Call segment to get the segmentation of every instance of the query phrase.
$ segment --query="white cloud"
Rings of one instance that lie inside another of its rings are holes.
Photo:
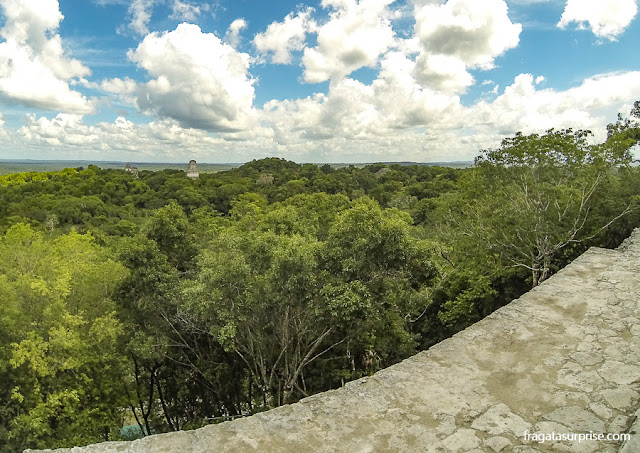
[[[86,126],[81,123],[82,115],[70,114],[62,113],[50,120],[45,117],[37,118],[34,114],[27,115],[27,125],[20,128],[19,133],[23,135],[27,140],[43,142],[50,145],[55,146],[63,144],[78,146],[83,146],[98,143],[99,138],[90,127]]]
[[[52,118],[27,115],[26,124],[10,137],[39,151],[38,158],[50,158],[49,151],[54,152],[56,158],[111,160],[152,161],[177,161],[182,160],[186,163],[189,159],[208,161],[240,162],[263,156],[275,147],[268,131],[258,130],[257,134],[251,134],[251,141],[246,141],[247,137],[230,133],[226,138],[211,137],[206,131],[181,127],[175,120],[169,119],[156,120],[146,124],[137,124],[119,116],[113,123],[103,122],[88,126],[80,115],[59,114]],[[4,138],[0,131],[0,139]]]
[[[416,34],[419,38],[424,50],[431,54],[440,54],[456,57],[463,61],[467,66],[488,69],[494,67],[494,59],[508,50],[517,47],[519,40],[519,35],[522,29],[521,24],[513,24],[508,17],[508,9],[506,3],[502,0],[485,0],[480,2],[476,0],[450,0],[443,4],[437,4],[429,3],[416,10]]]
[[[343,78],[331,81],[328,94],[321,94],[294,101],[272,101],[266,104],[264,110],[264,120],[274,128],[276,138],[280,143],[289,145],[312,140],[316,141],[331,140],[382,141],[392,140],[394,135],[416,134],[412,129],[418,127],[438,128],[442,117],[459,118],[459,99],[421,87],[413,78],[412,74],[415,63],[399,52],[391,51],[382,59],[380,75],[370,86],[350,78]]]
[[[291,13],[286,16],[283,22],[274,22],[268,26],[266,31],[255,36],[253,41],[258,51],[262,54],[272,53],[271,58],[271,62],[281,64],[287,64],[291,63],[292,51],[299,51],[305,49],[305,42],[306,34],[317,30],[317,25],[310,17],[314,9],[308,8],[295,14]]]
[[[79,147],[88,152],[92,150],[103,153],[111,151],[122,151],[145,154],[153,158],[154,152],[161,151],[169,152],[170,148],[178,146],[199,147],[210,146],[218,141],[208,136],[206,132],[199,130],[181,128],[175,121],[169,120],[154,121],[147,124],[136,124],[119,116],[114,123],[101,122],[95,125],[86,125],[80,115],[59,114],[53,118],[39,117],[32,115],[27,115],[27,124],[19,129],[18,133],[28,142],[36,144],[45,144],[66,149]]]
[[[110,79],[106,79],[99,83],[97,82],[89,81],[83,78],[79,80],[79,83],[88,88],[121,95],[131,94],[135,92],[138,86],[138,82],[126,76],[124,79],[116,78]]]
[[[247,27],[247,23],[244,19],[240,18],[235,20],[230,24],[229,28],[225,37],[226,41],[233,47],[237,47],[240,41],[240,32]]]
[[[568,0],[561,19],[558,24],[558,27],[565,28],[572,22],[577,22],[580,29],[586,28],[585,23],[587,23],[594,34],[599,37],[614,40],[621,34],[631,22],[637,13],[638,10],[636,0]]]
[[[135,92],[137,87],[137,82],[132,79],[127,77],[123,79],[117,78],[105,80],[98,84],[89,84],[90,87],[94,88],[98,88],[104,91],[117,94],[131,94]]]
[[[424,127],[436,129],[441,128],[441,121],[446,118],[456,118],[454,126],[462,120],[458,115],[459,111],[459,97],[421,86],[413,76],[416,64],[400,52],[391,52],[381,61],[381,70],[378,77],[372,84],[376,94],[376,102],[384,115],[383,123],[389,123],[394,129],[405,129],[415,127]]]
[[[80,78],[90,74],[90,70],[79,61],[71,58],[65,54],[60,36],[56,33],[63,17],[59,10],[58,0],[31,0],[27,2],[19,0],[0,0],[0,2],[6,21],[0,33],[5,42],[0,43],[0,93],[7,101],[20,103],[29,106],[43,109],[82,113],[89,113],[93,111],[92,103],[79,93],[70,89],[69,84],[76,78]]]
[[[139,84],[136,90],[138,108],[143,112],[177,120],[183,127],[193,127],[216,131],[239,130],[250,127],[253,123],[255,111],[252,106],[254,95],[253,81],[248,72],[250,57],[246,54],[238,52],[213,34],[203,33],[197,25],[182,23],[174,31],[148,34],[135,51],[129,51],[129,58],[139,66],[147,71],[152,78],[149,82]]]
[[[438,54],[431,55],[424,53],[418,57],[416,63],[415,74],[417,79],[423,86],[427,86],[448,93],[456,93],[463,92],[474,83],[474,79],[471,74],[467,71],[467,66],[462,60],[454,56]]]
[[[273,144],[264,149],[275,149],[292,158],[311,154],[330,161],[357,160],[356,155],[368,161],[379,159],[392,160],[395,155],[420,161],[439,160],[472,160],[480,149],[499,145],[501,139],[521,131],[525,133],[543,132],[550,128],[586,128],[598,133],[596,139],[604,139],[606,123],[615,120],[615,114],[640,96],[640,72],[604,74],[587,79],[579,86],[565,91],[537,88],[532,74],[521,74],[498,95],[499,86],[495,85],[491,101],[484,100],[468,107],[462,106],[458,97],[422,87],[412,76],[415,63],[400,52],[391,51],[382,59],[379,77],[370,86],[349,78],[332,81],[327,95],[320,93],[303,99],[267,102],[264,107],[263,122],[273,129]]]
[[[82,79],[78,82],[88,88],[114,94],[119,101],[121,103],[128,106],[136,106],[136,100],[135,93],[138,87],[138,82],[130,78],[127,77],[123,79],[117,78],[104,80],[99,83]]]
[[[419,40],[420,46],[415,73],[417,80],[426,86],[449,93],[462,93],[475,82],[468,69],[472,68],[489,69],[493,67],[495,58],[518,45],[521,25],[512,23],[509,18],[507,4],[502,0],[488,0],[480,2],[476,0],[450,0],[446,3],[422,2],[416,5],[415,15],[416,19],[415,33]]]
[[[373,67],[377,64],[379,56],[387,51],[394,43],[394,35],[389,18],[391,14],[387,6],[395,0],[322,0],[322,6],[326,8],[332,8],[329,21],[319,28],[317,38],[318,45],[313,48],[306,48],[303,56],[304,76],[305,82],[316,83],[341,78],[362,67]]]
[[[0,111],[0,139],[3,139],[9,136],[9,131],[7,131],[4,127],[5,121],[4,121],[2,113]],[[12,145],[15,146],[15,144]]]
[[[24,44],[28,44],[37,52],[41,51],[48,45],[47,31],[53,31],[57,29],[64,16],[59,12],[59,5],[57,0],[35,0],[31,2],[26,2],[18,0],[2,0],[0,4],[2,7],[6,22],[2,30],[3,37],[8,40],[14,40],[19,43]]]
[[[129,28],[139,35],[145,35],[149,33],[148,25],[150,21],[154,5],[158,0],[133,0],[128,9],[129,14],[131,15],[131,21],[129,24]]]
[[[516,77],[513,84],[505,88],[504,93],[490,103],[482,101],[470,108],[467,117],[468,124],[480,133],[504,135],[510,135],[518,131],[526,133],[543,132],[550,128],[569,128],[590,129],[597,133],[600,140],[604,139],[606,121],[614,121],[616,113],[625,105],[640,97],[640,72],[630,72],[603,74],[586,79],[578,86],[561,92],[551,89],[536,89],[534,78],[531,74],[522,74]]]
[[[200,14],[202,9],[198,6],[178,0],[173,0],[171,5],[172,11],[170,18],[173,19],[192,22],[195,21]]]
[[[169,7],[171,12],[167,18],[187,22],[195,22],[202,13],[206,11],[211,11],[212,4],[208,3],[195,4],[193,1],[171,0],[93,0],[100,5],[119,4],[128,5],[129,22],[125,25],[119,26],[116,31],[119,33],[124,33],[128,30],[132,31],[136,34],[142,36],[147,35],[150,31],[149,27],[155,7],[161,4]]]
[[[23,143],[55,149],[58,156],[90,156],[93,151],[96,159],[141,160],[163,160],[242,161],[274,155],[300,161],[348,161],[405,160],[428,161],[472,160],[480,149],[499,145],[501,139],[518,131],[526,133],[542,132],[551,127],[591,128],[603,137],[605,125],[635,99],[640,99],[640,72],[602,74],[585,80],[580,86],[564,91],[537,88],[532,74],[521,74],[492,102],[482,101],[469,107],[463,107],[456,96],[448,96],[420,86],[412,77],[414,62],[398,52],[391,51],[382,59],[380,76],[370,86],[349,78],[332,81],[328,94],[320,93],[303,99],[268,102],[259,114],[264,126],[210,136],[206,131],[181,127],[176,120],[162,119],[146,124],[135,124],[121,117],[113,123],[86,124],[79,115],[61,114],[52,118],[29,116],[26,125],[17,132]]]
[[[59,96],[69,91],[70,83],[110,93],[156,119],[147,124],[136,124],[122,117],[111,123],[86,124],[81,109],[70,109],[52,118],[29,115],[24,126],[8,135],[31,149],[52,149],[66,157],[92,152],[99,159],[168,160],[240,161],[275,155],[300,161],[471,160],[481,148],[499,145],[501,139],[518,131],[539,133],[551,127],[576,127],[603,131],[607,121],[614,121],[616,112],[640,97],[640,72],[612,73],[588,78],[579,86],[562,92],[550,88],[544,77],[522,74],[505,88],[488,79],[482,82],[482,101],[463,107],[458,96],[475,82],[469,71],[494,67],[496,58],[518,44],[521,26],[510,21],[504,0],[414,1],[416,20],[413,36],[396,37],[391,25],[399,13],[390,10],[391,0],[323,0],[322,6],[331,12],[321,27],[314,21],[310,7],[288,15],[281,22],[274,22],[252,40],[260,56],[274,63],[291,63],[294,52],[304,51],[302,63],[306,82],[330,81],[328,91],[299,99],[268,101],[262,109],[254,109],[254,80],[250,72],[251,57],[234,49],[246,24],[242,18],[232,22],[224,41],[192,24],[181,24],[174,31],[148,34],[128,56],[148,77],[145,82],[122,77],[96,82],[85,80],[88,69],[65,55],[56,29],[62,17],[56,5],[41,17],[17,0],[0,0],[0,4],[19,5],[31,28],[8,20],[1,32],[15,37],[15,48],[24,47],[28,62],[40,64],[62,87],[48,87],[48,79],[24,64],[36,77],[28,85]],[[350,73],[364,66],[375,67],[379,74],[371,84],[353,79]],[[138,0],[131,2],[150,14],[154,1],[171,7],[182,0]],[[317,47],[306,49],[308,33],[317,33]],[[140,30],[148,29],[149,19],[139,15]],[[17,82],[30,76],[26,72],[14,77]],[[47,105],[41,96],[34,106]],[[7,67],[0,65],[0,82]],[[91,105],[82,96],[80,105]],[[0,85],[6,98],[9,92]]]

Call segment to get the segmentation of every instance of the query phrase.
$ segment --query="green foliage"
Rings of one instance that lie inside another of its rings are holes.
[[[594,144],[588,141],[589,131],[551,130],[542,135],[518,135],[504,140],[500,148],[483,152],[472,169],[461,173],[458,183],[458,191],[445,193],[436,199],[423,199],[413,218],[424,219],[425,234],[443,244],[456,244],[442,251],[439,267],[441,277],[435,287],[430,304],[416,323],[425,346],[463,328],[543,281],[591,245],[615,247],[640,221],[637,203],[640,192],[637,181],[638,167],[632,167],[630,149],[640,139],[638,121],[621,119],[610,127],[607,142]]]
[[[294,197],[285,205],[275,204],[264,212],[264,200],[243,195],[233,209],[243,206],[237,227],[224,228],[200,256],[198,274],[194,281],[185,281],[181,310],[189,314],[190,326],[198,331],[207,329],[220,346],[237,354],[246,365],[255,386],[262,394],[261,405],[268,407],[290,401],[308,393],[312,382],[303,377],[326,367],[325,355],[344,354],[341,365],[334,360],[325,374],[336,377],[344,375],[343,370],[353,368],[355,357],[360,362],[355,374],[372,372],[382,365],[392,363],[414,351],[414,338],[404,329],[407,314],[422,308],[423,300],[415,296],[428,284],[434,273],[429,261],[431,250],[424,242],[410,237],[411,217],[398,211],[383,211],[375,201],[363,197],[351,205],[340,196],[319,195]]]
[[[442,304],[441,309],[438,313],[439,320],[451,331],[456,332],[477,321],[498,307],[492,306],[495,302],[497,293],[491,286],[489,278],[482,275],[456,274],[455,277],[450,279],[447,283],[447,292],[450,298]]]
[[[588,132],[567,130],[557,131],[551,130],[543,136],[535,134],[529,136],[517,135],[513,138],[504,140],[500,149],[484,151],[474,170],[462,184],[458,206],[460,215],[455,221],[467,234],[482,238],[486,248],[492,251],[506,264],[525,268],[531,271],[533,287],[546,279],[559,265],[556,259],[564,248],[589,240],[616,219],[627,214],[633,208],[629,203],[618,212],[599,219],[593,207],[602,206],[611,194],[601,188],[615,186],[619,167],[631,163],[630,150],[606,144],[590,145],[587,141]]]
[[[0,177],[0,186],[20,185],[32,182],[44,182],[64,176],[76,174],[76,170],[71,168],[67,168],[60,171],[52,172],[33,172],[13,173],[1,176]]]
[[[117,282],[126,275],[123,267],[111,259],[107,253],[94,244],[90,236],[71,233],[50,241],[23,224],[12,226],[0,240],[1,296],[0,323],[4,326],[0,351],[6,365],[0,369],[3,380],[11,393],[0,403],[0,436],[10,452],[26,447],[70,446],[105,439],[112,428],[121,422],[123,402],[117,389],[122,378],[123,359],[118,350],[122,327],[115,317],[115,306],[109,298]]]
[[[171,202],[166,206],[156,211],[150,221],[147,222],[143,228],[142,233],[149,239],[155,242],[162,253],[166,256],[169,263],[177,269],[181,271],[185,271],[190,267],[190,263],[196,253],[191,235],[189,229],[189,225],[187,217],[179,205],[175,202]]]
[[[136,177],[121,170],[90,167],[43,173],[22,173],[0,177],[0,375],[7,391],[0,393],[0,452],[13,452],[25,447],[60,447],[118,438],[121,427],[134,424],[139,435],[198,427],[211,417],[223,418],[262,411],[334,387],[398,361],[457,332],[544,280],[591,245],[616,246],[640,221],[640,168],[630,165],[630,150],[640,139],[637,104],[631,116],[608,126],[606,142],[593,145],[588,131],[558,130],[506,138],[498,149],[483,151],[473,168],[458,169],[421,165],[374,164],[362,167],[300,164],[276,158],[257,160],[228,171],[201,174],[198,180],[187,179],[183,170],[140,171]]]

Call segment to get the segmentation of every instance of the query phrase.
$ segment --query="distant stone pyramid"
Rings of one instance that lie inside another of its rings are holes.
[[[196,161],[194,160],[190,160],[186,175],[189,178],[194,180],[199,178],[199,172],[197,168]]]
[[[135,177],[138,177],[138,168],[134,166],[133,165],[132,167],[130,163],[127,163],[124,170],[126,170],[124,171],[131,174]]]

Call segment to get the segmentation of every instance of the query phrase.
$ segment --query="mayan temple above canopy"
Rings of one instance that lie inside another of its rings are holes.
[[[197,168],[196,161],[194,160],[190,160],[189,162],[189,166],[187,170],[186,176],[191,179],[195,179],[194,180],[199,178],[199,172]]]
[[[132,165],[129,163],[127,163],[125,167],[125,172],[132,174],[135,177],[139,176],[138,175],[138,168],[134,166],[130,166]]]

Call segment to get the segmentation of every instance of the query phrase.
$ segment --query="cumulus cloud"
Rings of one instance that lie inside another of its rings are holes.
[[[310,17],[314,9],[308,8],[295,14],[291,13],[286,16],[283,22],[274,22],[268,26],[266,31],[255,36],[253,42],[256,48],[262,55],[271,54],[271,63],[286,64],[291,63],[292,51],[302,51],[305,47],[306,34],[317,30],[317,25]]]
[[[230,24],[229,28],[225,37],[227,42],[234,47],[237,47],[240,41],[240,32],[247,27],[247,23],[244,19],[240,18],[235,20]]]
[[[468,122],[479,132],[509,135],[519,131],[526,133],[541,132],[553,127],[558,128],[570,127],[584,129],[591,129],[598,134],[598,139],[604,139],[606,120],[613,121],[616,113],[626,104],[635,99],[640,99],[640,71],[631,72],[602,74],[584,80],[581,85],[564,91],[558,91],[551,89],[537,89],[534,77],[530,74],[521,74],[515,78],[514,83],[504,89],[504,93],[490,103],[482,101],[470,108],[466,117]]]
[[[168,18],[180,21],[191,22],[195,22],[202,13],[206,11],[211,11],[211,5],[207,3],[196,4],[192,1],[174,0],[92,0],[96,3],[102,6],[112,4],[128,5],[128,23],[119,26],[116,30],[118,33],[123,34],[129,31],[141,36],[147,35],[150,31],[150,25],[154,10],[159,5],[166,5],[171,11]]]
[[[629,102],[640,97],[640,72],[611,73],[591,77],[578,86],[564,91],[538,88],[532,74],[521,74],[492,101],[483,101],[468,107],[462,106],[456,96],[449,96],[420,86],[411,76],[415,62],[399,52],[391,51],[383,58],[379,77],[370,85],[348,78],[332,81],[328,94],[319,93],[303,99],[268,102],[259,114],[262,126],[235,132],[219,133],[213,138],[206,131],[183,127],[174,119],[159,119],[146,124],[136,124],[121,117],[112,123],[85,124],[80,115],[61,114],[51,118],[31,116],[17,134],[27,143],[50,146],[68,154],[93,151],[103,159],[112,156],[119,159],[140,160],[166,158],[170,160],[197,158],[202,160],[241,161],[273,155],[301,161],[366,161],[408,159],[419,161],[438,160],[472,160],[480,149],[499,145],[501,139],[518,131],[526,133],[542,132],[551,127],[589,128],[600,133],[599,139],[604,139],[604,125],[615,120],[616,111],[627,111]],[[126,91],[126,81],[122,81],[121,88]]]
[[[302,65],[306,82],[330,81],[328,91],[299,99],[268,101],[261,110],[254,108],[254,80],[249,72],[251,57],[234,49],[246,24],[241,18],[232,23],[224,41],[211,33],[204,33],[197,25],[182,24],[172,31],[148,34],[128,56],[148,77],[145,82],[122,77],[91,83],[84,78],[88,69],[63,54],[56,32],[61,16],[55,1],[55,8],[38,20],[28,13],[30,27],[8,19],[0,34],[12,37],[67,90],[76,80],[87,87],[114,94],[155,119],[147,124],[136,124],[122,117],[111,123],[86,124],[80,108],[50,118],[31,115],[15,134],[34,149],[52,147],[71,154],[94,150],[101,158],[156,160],[165,155],[168,161],[199,156],[201,160],[241,161],[272,155],[303,161],[366,161],[404,159],[417,160],[471,160],[482,147],[497,146],[502,138],[518,132],[541,132],[550,127],[577,127],[603,131],[607,122],[615,120],[615,113],[640,96],[640,72],[610,73],[586,79],[580,86],[564,91],[549,89],[544,77],[522,74],[505,87],[486,79],[484,98],[473,105],[462,106],[459,95],[475,82],[469,71],[494,67],[495,59],[518,44],[521,26],[510,21],[504,0],[448,0],[414,0],[415,25],[413,36],[396,37],[391,24],[398,12],[390,11],[391,0],[324,0],[321,5],[331,13],[321,26],[312,19],[313,10],[309,8],[288,15],[280,22],[274,22],[252,40],[260,56],[274,63],[291,64],[294,52],[303,52]],[[350,73],[364,66],[375,67],[378,73],[371,84],[353,79]],[[150,13],[154,1],[170,6],[188,0],[135,0],[130,4]],[[10,4],[30,12],[27,2],[0,0],[0,5]],[[317,33],[317,45],[308,49],[306,42],[309,33]],[[140,23],[148,29],[149,19],[140,14]],[[30,91],[44,83],[31,81]],[[8,91],[0,85],[5,97]]]
[[[153,121],[147,124],[136,124],[122,117],[118,117],[113,123],[101,122],[95,125],[86,125],[81,115],[65,114],[59,114],[53,118],[39,117],[31,114],[27,116],[27,123],[17,131],[24,139],[31,143],[42,144],[65,148],[79,147],[87,151],[93,150],[102,152],[117,151],[123,151],[146,154],[152,157],[157,148],[182,146],[197,147],[212,146],[217,140],[208,136],[206,132],[199,130],[182,128],[174,120],[165,120]]]
[[[275,130],[275,136],[282,143],[290,144],[303,142],[309,140],[352,140],[363,141],[390,140],[396,134],[404,135],[404,131],[419,127],[437,128],[442,117],[459,118],[459,99],[428,89],[422,88],[413,78],[412,73],[415,63],[400,52],[390,51],[381,62],[381,70],[377,79],[370,86],[347,77],[331,81],[328,94],[319,94],[295,101],[271,101],[264,106],[264,119]]]
[[[415,75],[422,85],[434,88],[444,92],[453,93],[462,92],[474,83],[474,78],[467,70],[467,66],[462,60],[454,56],[438,54],[430,55],[427,53],[422,53],[418,58],[416,62]]]
[[[116,78],[110,79],[106,79],[100,82],[89,81],[85,79],[81,79],[79,83],[88,88],[101,91],[115,95],[119,102],[128,106],[136,106],[136,100],[135,93],[138,87],[138,82],[130,78],[126,77],[124,79]]]
[[[416,12],[416,33],[419,38],[424,50],[430,53],[446,55],[456,57],[463,61],[467,66],[489,69],[493,67],[494,59],[508,50],[517,46],[522,28],[521,24],[513,24],[508,17],[508,8],[504,0],[487,0],[480,2],[476,0],[450,0],[443,4],[436,4],[430,3],[419,8]]]
[[[193,127],[216,131],[231,131],[251,127],[255,111],[252,106],[254,95],[254,81],[248,73],[250,56],[237,51],[213,34],[204,32],[196,25],[183,23],[170,32],[148,34],[138,48],[129,52],[129,58],[148,73],[153,78],[149,82],[139,84],[136,89],[137,105],[142,112],[176,120],[184,127]]]
[[[87,87],[88,86],[92,88],[100,89],[104,91],[117,94],[126,95],[131,94],[135,92],[137,87],[137,82],[132,79],[127,77],[123,79],[118,78],[103,80],[100,84],[94,83],[87,83]]]
[[[62,113],[50,120],[45,117],[37,118],[34,114],[27,115],[27,124],[19,129],[19,133],[23,135],[29,141],[39,142],[54,146],[58,146],[64,143],[69,145],[82,146],[98,143],[99,138],[90,127],[86,126],[81,123],[82,115]]]
[[[194,22],[200,14],[202,9],[198,6],[178,0],[174,0],[171,5],[172,13],[169,18],[185,21]]]
[[[0,111],[0,138],[3,139],[9,136],[9,131],[8,131],[5,129],[4,128],[5,121],[4,121],[2,113]]]
[[[90,70],[79,61],[65,54],[60,35],[56,33],[63,16],[59,10],[58,0],[33,0],[28,2],[17,0],[0,0],[0,5],[5,17],[5,23],[0,32],[5,41],[0,44],[0,93],[6,100],[33,107],[51,110],[61,110],[69,112],[88,113],[93,111],[93,105],[78,92],[71,90],[69,84],[76,78],[80,78],[90,74]]]
[[[381,70],[378,77],[372,84],[376,94],[376,102],[380,111],[384,113],[384,122],[389,124],[396,129],[405,129],[415,127],[426,127],[436,129],[441,127],[441,121],[445,118],[455,118],[455,122],[446,124],[455,128],[463,118],[459,115],[459,97],[441,91],[422,86],[414,77],[416,63],[400,52],[389,52],[381,62]]]
[[[318,46],[311,48],[306,48],[303,55],[304,77],[305,81],[312,83],[317,83],[332,79],[343,77],[362,67],[373,67],[377,64],[379,56],[386,52],[394,43],[395,35],[389,19],[391,14],[387,6],[395,0],[323,0],[321,6],[332,9],[329,20],[318,29],[317,40]]]
[[[156,4],[158,0],[134,0],[129,6],[128,11],[131,17],[128,27],[136,33],[140,35],[145,35],[149,33],[148,25],[150,21],[154,5]]]
[[[446,3],[420,2],[416,4],[415,15],[416,19],[415,32],[420,44],[415,77],[424,85],[449,93],[463,92],[475,82],[468,70],[469,68],[492,69],[495,58],[518,45],[522,25],[512,23],[508,16],[508,9],[504,0],[489,0],[481,2],[474,0],[450,0]]]
[[[162,119],[152,121],[146,124],[138,124],[119,116],[114,122],[100,122],[94,125],[88,125],[80,115],[59,114],[51,118],[28,115],[24,126],[14,133],[12,137],[30,145],[35,149],[44,150],[54,148],[57,158],[61,157],[89,159],[93,153],[95,159],[132,160],[156,160],[175,161],[195,158],[199,160],[244,161],[263,156],[275,148],[269,131],[258,129],[258,133],[251,135],[251,140],[228,133],[226,138],[213,137],[203,130],[181,127],[176,120]],[[0,139],[4,138],[0,131]]]
[[[621,34],[631,22],[637,13],[638,9],[636,0],[610,0],[606,1],[596,0],[568,0],[561,18],[557,26],[564,29],[572,22],[577,22],[580,29],[584,29],[587,23],[592,32],[599,37],[614,40]]]
[[[543,132],[552,127],[567,127],[593,129],[598,140],[603,140],[607,122],[614,121],[617,111],[626,111],[630,100],[640,99],[640,72],[610,73],[588,78],[579,86],[563,91],[540,88],[535,82],[542,79],[529,74],[521,74],[499,94],[496,84],[491,101],[483,100],[465,108],[458,97],[423,87],[412,77],[415,62],[400,52],[390,51],[382,58],[379,77],[369,85],[347,77],[331,82],[329,91],[297,100],[274,100],[265,104],[262,116],[263,123],[273,130],[273,143],[265,149],[279,149],[281,153],[316,153],[316,161],[323,156],[328,160],[342,160],[360,157],[391,159],[398,152],[404,159],[427,160],[472,160],[480,149],[499,145],[501,139],[521,131],[525,133]]]

